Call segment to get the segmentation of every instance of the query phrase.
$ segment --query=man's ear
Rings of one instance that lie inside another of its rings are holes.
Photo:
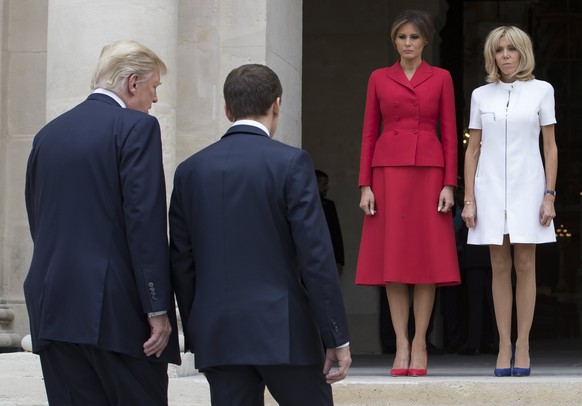
[[[234,122],[235,120],[235,118],[230,111],[227,105],[225,105],[224,108],[225,114],[227,118],[230,122]]]
[[[281,101],[280,97],[277,97],[273,104],[273,113],[274,117],[278,117],[280,113],[280,107]]]
[[[134,95],[137,90],[137,87],[138,77],[136,74],[132,74],[128,77],[127,84],[127,90],[129,95]]]

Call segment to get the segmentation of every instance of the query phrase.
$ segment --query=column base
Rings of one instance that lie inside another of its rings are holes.
[[[15,315],[13,310],[6,306],[0,306],[0,353],[11,352],[16,352],[21,351],[21,337],[8,328],[12,323]]]

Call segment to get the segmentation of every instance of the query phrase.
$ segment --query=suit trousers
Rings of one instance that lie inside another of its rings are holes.
[[[168,405],[167,395],[168,387],[167,364],[154,362],[100,349],[95,346],[61,342],[52,342],[49,346],[39,351],[40,358],[49,405],[67,406],[146,405]]]
[[[282,406],[326,406],[333,405],[333,401],[331,385],[327,383],[322,372],[323,365],[298,366],[286,365],[251,366],[243,365],[233,365],[231,366],[220,366],[207,368],[203,371],[209,383],[211,395],[211,402],[213,406],[230,406],[234,405],[257,406],[264,406],[264,390],[266,386],[277,403]]]

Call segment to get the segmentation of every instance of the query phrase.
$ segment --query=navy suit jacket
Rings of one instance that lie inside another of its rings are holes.
[[[172,323],[173,333],[161,358],[149,357],[155,361],[180,363],[173,295],[170,282],[166,213],[166,200],[159,123],[153,116],[134,110],[121,108],[117,102],[107,95],[91,94],[87,100],[50,122],[36,135],[28,162],[26,178],[26,204],[34,249],[30,269],[23,286],[30,320],[33,349],[35,353],[53,341],[86,344],[144,359],[143,343],[151,336],[147,313],[167,310]]]
[[[334,348],[348,342],[348,328],[334,255],[319,195],[311,159],[306,152],[271,139],[261,130],[253,126],[238,125],[231,128],[221,140],[199,152],[180,164],[176,171],[170,209],[170,250],[172,275],[187,345],[195,354],[196,365],[199,369],[220,365],[312,365],[322,363],[323,347]]]

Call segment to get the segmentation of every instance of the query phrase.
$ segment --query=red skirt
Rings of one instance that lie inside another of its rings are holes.
[[[451,211],[444,213],[437,212],[438,199],[443,186],[443,168],[435,167],[374,167],[372,171],[372,183],[371,187],[375,197],[376,214],[372,216],[365,216],[356,273],[356,285],[385,285],[391,282],[410,284],[435,284],[439,286],[456,285],[460,283],[460,277],[453,223]]]

